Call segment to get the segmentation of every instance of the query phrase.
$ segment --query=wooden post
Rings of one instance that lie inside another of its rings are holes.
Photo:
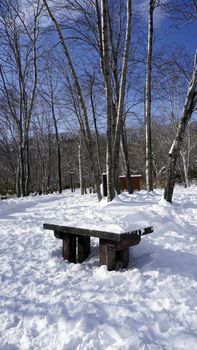
[[[110,271],[115,270],[116,268],[116,252],[115,245],[107,244],[109,245],[106,245],[107,262],[107,270]]]
[[[84,236],[78,236],[78,262],[80,263],[84,261],[88,256],[90,253],[90,237]]]
[[[102,175],[102,180],[103,192],[103,196],[106,197],[107,197],[107,175],[108,174],[104,173]]]
[[[122,251],[122,268],[126,268],[128,266],[129,262],[129,246],[128,248]]]
[[[70,262],[76,263],[76,237],[71,235],[66,236],[68,237],[64,237],[63,241],[62,254],[64,260],[68,260]]]
[[[99,257],[100,265],[105,265],[107,264],[106,253],[106,240],[102,239],[99,239]]]
[[[116,253],[116,268],[117,270],[122,269],[127,267],[129,262],[129,247],[123,250],[117,250]]]
[[[107,240],[103,239],[100,239],[99,246],[100,265],[107,265],[107,269],[110,271],[111,270],[118,270],[127,267],[129,262],[129,244],[128,241],[125,245],[118,243],[120,244],[114,244],[114,242],[112,241]]]

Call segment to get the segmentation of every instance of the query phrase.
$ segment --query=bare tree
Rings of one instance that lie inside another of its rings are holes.
[[[30,172],[29,157],[29,134],[30,124],[34,106],[38,78],[37,73],[37,43],[39,35],[39,18],[42,7],[39,0],[36,1],[32,7],[32,12],[33,18],[30,24],[26,20],[25,15],[21,9],[19,1],[9,1],[9,2],[2,0],[0,7],[0,18],[2,37],[2,44],[9,57],[9,65],[6,64],[2,56],[0,70],[1,80],[10,114],[16,124],[16,129],[18,141],[18,155],[17,178],[16,183],[18,184],[17,189],[17,194],[24,196],[29,193]],[[11,90],[15,91],[15,99],[13,102]],[[12,78],[14,74],[17,84],[15,85]]]
[[[156,1],[157,0],[149,0],[148,19],[148,46],[147,50],[146,69],[146,73],[145,96],[145,137],[146,159],[146,184],[148,192],[153,190],[153,181],[152,160],[152,153],[151,130],[151,91],[152,69],[152,54],[153,48],[152,50],[153,42],[153,15],[155,7]]]
[[[194,62],[193,74],[189,84],[181,118],[177,130],[176,135],[169,152],[169,156],[168,175],[164,194],[164,198],[169,202],[172,202],[172,199],[175,181],[177,159],[180,153],[181,148],[185,135],[186,130],[190,119],[197,103],[197,50],[196,52]]]
[[[116,183],[119,175],[117,170],[118,168],[118,163],[120,148],[120,142],[122,139],[122,144],[125,146],[121,149],[123,149],[123,153],[125,156],[125,158],[127,166],[127,172],[129,171],[128,166],[128,158],[126,155],[127,149],[127,145],[124,139],[125,135],[123,131],[123,125],[124,107],[125,99],[126,77],[128,63],[131,37],[131,4],[132,4],[131,0],[127,0],[127,21],[125,37],[125,43],[122,64],[120,83],[118,100],[117,117],[115,133],[114,146],[114,156],[113,154],[114,160],[113,158],[115,165],[115,179]]]
[[[114,174],[113,151],[113,100],[112,91],[111,78],[110,69],[109,50],[108,27],[108,7],[107,0],[101,0],[101,9],[102,19],[101,26],[99,29],[101,32],[101,49],[102,47],[101,55],[102,69],[104,78],[105,86],[106,97],[107,119],[107,140],[106,147],[107,145],[106,156],[107,181],[107,186],[108,200],[110,201],[114,198],[115,194],[114,187]],[[98,14],[99,19],[101,14]]]
[[[73,80],[77,95],[82,113],[83,132],[85,140],[86,145],[88,152],[92,168],[98,200],[101,200],[102,198],[100,190],[100,179],[93,152],[93,144],[91,132],[88,119],[88,115],[86,106],[81,87],[75,69],[74,65],[67,47],[66,42],[63,36],[61,29],[46,0],[43,0],[45,6],[49,16],[54,24],[56,30],[60,40],[68,65],[71,76]]]
[[[108,201],[111,201],[115,195],[115,187],[117,190],[117,180],[119,173],[119,162],[120,142],[123,131],[123,118],[125,98],[126,75],[127,71],[131,34],[131,0],[127,0],[127,21],[125,35],[124,51],[122,61],[120,79],[120,85],[117,76],[117,51],[115,54],[114,49],[113,41],[111,38],[112,56],[113,56],[114,68],[113,72],[115,80],[115,86],[116,104],[113,100],[114,91],[112,85],[112,73],[110,67],[110,62],[109,51],[110,47],[109,40],[109,35],[112,39],[112,32],[109,14],[109,9],[107,0],[101,0],[101,21],[98,21],[98,30],[100,41],[101,65],[104,78],[106,95],[107,113],[107,155],[106,159],[107,177],[107,181]],[[96,1],[97,16],[99,20],[100,14],[98,4]]]

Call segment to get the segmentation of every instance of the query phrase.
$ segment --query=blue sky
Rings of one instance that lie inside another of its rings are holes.
[[[168,17],[170,16],[174,18],[174,14],[169,15],[167,16],[159,7],[154,10],[154,30],[156,37],[160,38],[158,45],[166,44],[174,46],[184,46],[193,56],[197,47],[197,22],[181,21],[174,21]],[[148,6],[149,0],[133,0],[133,12],[139,13],[144,20],[145,25],[147,26],[147,18]],[[193,5],[192,0],[187,2],[190,4],[191,2],[191,12],[193,12]],[[162,3],[167,3],[171,1],[168,0],[163,0]]]
[[[194,55],[195,51],[197,47],[197,24],[195,23],[180,24],[177,26],[174,25],[174,23],[166,18],[164,18],[161,22],[158,27],[154,29],[159,32],[160,36],[163,37],[163,43],[172,45],[183,46],[192,54]]]

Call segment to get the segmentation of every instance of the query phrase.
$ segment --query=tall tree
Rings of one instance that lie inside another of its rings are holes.
[[[121,141],[122,139],[122,144],[124,144],[123,151],[124,156],[125,154],[125,161],[127,157],[127,173],[128,171],[128,157],[126,156],[127,150],[127,145],[124,139],[125,135],[123,129],[123,124],[124,108],[125,98],[126,78],[128,62],[129,57],[129,53],[131,38],[131,18],[132,14],[131,11],[132,7],[132,3],[131,0],[127,0],[127,20],[125,36],[125,42],[123,55],[122,62],[121,74],[119,91],[118,95],[118,99],[117,118],[115,131],[114,148],[113,160],[115,164],[115,180],[116,184],[119,176],[119,157]]]
[[[119,174],[119,161],[120,143],[123,132],[123,119],[125,98],[126,76],[127,71],[131,36],[131,28],[132,4],[131,0],[127,0],[127,19],[125,33],[124,49],[121,66],[120,81],[118,80],[117,53],[114,48],[112,37],[112,28],[109,13],[109,6],[107,0],[101,0],[101,21],[99,21],[100,16],[98,3],[96,0],[96,8],[98,20],[98,31],[99,36],[101,60],[101,64],[105,85],[107,112],[107,154],[106,158],[107,180],[108,201],[111,201],[115,195],[115,187],[118,191],[117,185],[117,181]],[[111,47],[113,62],[113,72],[110,68],[110,58],[109,53]],[[113,77],[115,82],[113,91],[112,81]],[[109,36],[111,39],[111,45],[110,47]],[[113,99],[114,95],[116,99]]]
[[[196,52],[194,62],[193,74],[191,80],[190,80],[184,105],[181,118],[177,128],[176,135],[169,152],[169,158],[168,173],[166,185],[164,193],[164,197],[168,202],[172,202],[172,198],[173,194],[175,181],[176,171],[177,160],[180,154],[181,147],[183,142],[188,124],[197,103],[197,50]]]
[[[105,85],[107,116],[107,140],[106,147],[107,145],[106,156],[107,183],[108,202],[114,198],[115,194],[114,183],[114,173],[113,150],[113,102],[112,89],[110,69],[109,47],[108,28],[108,5],[107,0],[101,0],[101,25],[100,29],[101,33],[101,62],[102,69]]]
[[[151,130],[151,91],[152,69],[152,63],[153,41],[153,15],[155,7],[156,1],[157,0],[149,0],[148,19],[148,44],[147,51],[146,68],[146,72],[145,95],[145,132],[146,164],[146,184],[148,192],[153,190],[153,183],[152,160],[152,153]]]

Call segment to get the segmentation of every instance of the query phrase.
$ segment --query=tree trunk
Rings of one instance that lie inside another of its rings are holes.
[[[60,143],[58,129],[57,122],[55,114],[54,98],[52,93],[51,95],[51,104],[52,114],[55,130],[56,143],[57,149],[57,155],[58,173],[58,192],[61,193],[62,193],[62,184],[61,167],[61,158]]]
[[[131,9],[131,0],[127,0],[127,23],[125,39],[125,44],[123,57],[120,82],[119,95],[117,114],[117,118],[115,131],[114,144],[113,157],[115,181],[116,185],[116,189],[119,190],[118,180],[119,172],[119,159],[120,145],[121,135],[123,132],[123,117],[124,105],[125,95],[126,77],[128,62],[131,37],[131,16],[132,18]]]
[[[84,195],[84,187],[83,174],[82,161],[81,148],[81,144],[79,144],[78,147],[78,153],[79,169],[79,177],[80,189],[81,195]]]
[[[126,134],[126,130],[123,128],[121,141],[121,145],[123,157],[125,164],[126,173],[126,177],[128,193],[131,194],[133,193],[133,188],[131,180],[130,171],[129,159],[128,150],[127,138]]]
[[[189,185],[188,170],[188,168],[186,159],[186,155],[185,152],[181,151],[180,153],[182,160],[183,164],[184,178],[185,183],[185,187],[189,187],[190,183]]]
[[[107,196],[108,201],[112,201],[115,195],[114,186],[114,173],[113,152],[113,146],[112,142],[113,138],[112,133],[113,111],[113,104],[112,89],[110,76],[109,53],[108,32],[108,28],[107,24],[108,22],[107,18],[108,16],[107,11],[108,9],[107,0],[101,0],[101,13],[102,19],[101,23],[102,31],[102,66],[105,85],[106,100],[107,106],[107,125],[106,158],[107,182],[107,190],[108,198]]]
[[[20,197],[21,196],[20,185],[20,166],[19,155],[17,158],[16,174],[16,193],[17,197]]]
[[[168,175],[165,189],[164,193],[164,197],[168,202],[172,202],[172,199],[175,181],[176,171],[176,167],[177,159],[180,153],[181,146],[184,138],[187,126],[190,119],[197,103],[197,92],[196,88],[197,84],[197,51],[196,51],[194,63],[194,67],[192,77],[189,84],[185,102],[183,109],[182,116],[178,126],[175,138],[169,152],[169,156]]]
[[[153,186],[152,161],[152,153],[151,130],[151,90],[152,68],[152,52],[153,30],[153,15],[155,4],[155,0],[149,0],[148,24],[148,46],[147,50],[146,73],[145,96],[145,137],[146,151],[145,149],[146,155],[146,181],[147,191],[151,191],[153,190]]]
[[[107,155],[106,159],[107,177],[107,181],[108,201],[111,201],[115,195],[114,187],[119,194],[119,163],[120,141],[120,137],[122,130],[122,121],[124,105],[125,94],[126,76],[129,52],[131,32],[131,0],[127,0],[127,25],[125,39],[125,43],[120,80],[120,88],[118,82],[118,76],[115,71],[115,86],[116,84],[115,92],[117,100],[116,107],[113,102],[113,96],[111,80],[111,76],[109,54],[109,50],[108,29],[111,36],[112,55],[115,66],[114,69],[117,69],[117,58],[114,52],[114,47],[112,37],[111,27],[109,21],[107,0],[101,0],[101,13],[102,17],[101,26],[101,32],[99,29],[99,39],[102,38],[101,47],[101,63],[105,84],[107,107]],[[97,5],[97,16],[99,16],[99,11]]]
[[[20,142],[19,149],[19,181],[20,191],[19,189],[20,194],[22,197],[25,196],[25,154],[24,143],[22,142]]]
[[[95,131],[96,141],[96,147],[97,151],[98,165],[99,173],[100,179],[102,175],[101,158],[100,151],[99,134],[97,126],[96,114],[95,110],[93,94],[93,78],[90,83],[90,96],[92,111],[94,127]]]
[[[27,136],[27,140],[25,142],[25,195],[28,196],[30,192],[30,171],[29,154],[29,141]]]

